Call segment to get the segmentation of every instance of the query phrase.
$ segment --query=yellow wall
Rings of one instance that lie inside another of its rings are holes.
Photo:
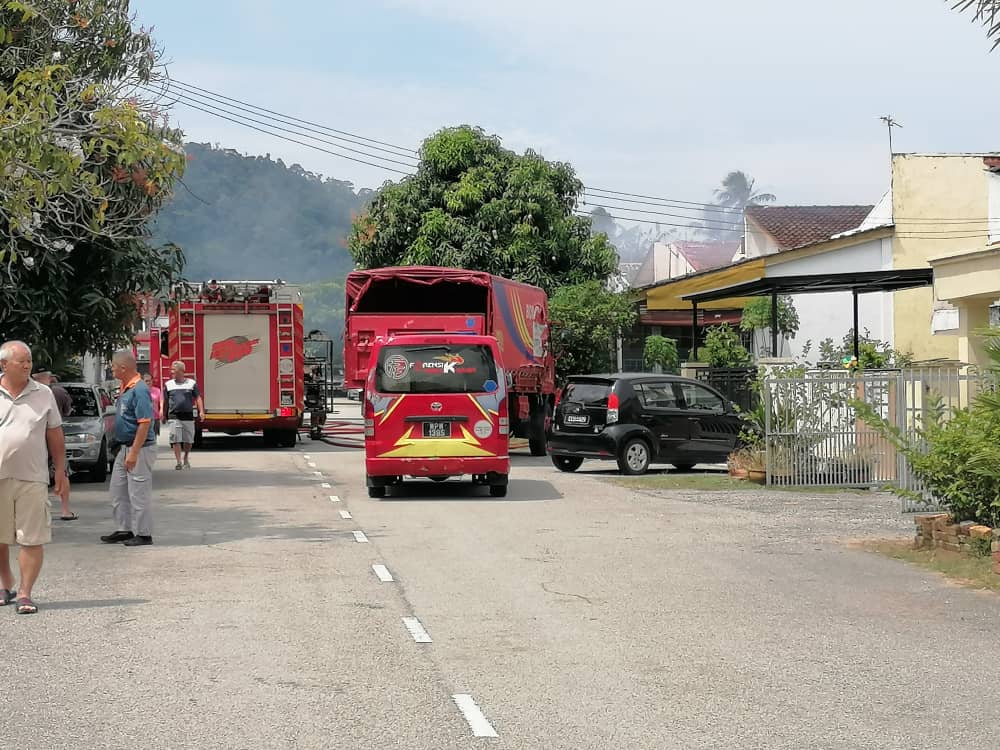
[[[930,258],[981,248],[986,244],[985,238],[952,238],[947,233],[972,235],[972,231],[956,231],[956,227],[969,226],[928,220],[937,219],[986,219],[989,214],[986,174],[982,156],[948,156],[895,155],[892,160],[893,213],[896,229],[893,245],[893,264],[896,269],[926,267]],[[896,350],[912,352],[917,360],[941,358],[960,359],[958,332],[931,334],[931,319],[934,307],[934,293],[931,286],[894,293],[894,341]]]

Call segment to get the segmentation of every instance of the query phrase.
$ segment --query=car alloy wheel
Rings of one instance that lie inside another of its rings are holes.
[[[647,470],[651,460],[649,445],[643,439],[635,438],[626,442],[621,449],[618,458],[619,469],[623,474],[632,475],[644,474]]]

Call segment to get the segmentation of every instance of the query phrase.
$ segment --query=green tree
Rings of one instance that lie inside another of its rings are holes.
[[[750,366],[753,360],[749,351],[744,347],[739,335],[733,327],[728,324],[710,326],[705,339],[704,354],[706,361],[711,367],[724,368],[741,368]]]
[[[160,53],[149,33],[132,27],[127,0],[0,0],[0,257],[0,338],[24,338],[40,357],[56,360],[86,350],[104,350],[126,338],[137,315],[136,297],[162,289],[184,260],[177,247],[150,248],[147,244],[147,221],[170,195],[173,184],[183,172],[185,160],[179,132],[169,127],[152,102],[136,98],[157,82]]]
[[[679,357],[676,340],[656,335],[646,337],[643,355],[644,366],[648,369],[660,368],[662,372],[672,373],[677,371],[679,364]]]
[[[772,316],[772,303],[770,297],[755,297],[744,305],[740,326],[741,330],[753,332],[772,329],[773,325]],[[800,320],[792,298],[786,295],[777,297],[777,331],[786,338],[793,338],[800,328]]]
[[[981,23],[986,29],[988,38],[994,41],[993,50],[1000,46],[1000,0],[950,0],[953,4],[953,8],[962,12],[971,11],[974,22]]]
[[[582,284],[560,287],[550,299],[550,317],[553,322],[553,342],[558,382],[564,382],[569,375],[611,371],[615,370],[615,342],[620,331],[629,329],[635,322],[637,315],[634,305],[625,295],[609,292],[597,281],[589,281]]]
[[[355,221],[348,247],[360,268],[418,264],[478,269],[539,286],[551,293],[560,286],[607,278],[617,269],[618,257],[604,234],[591,236],[590,220],[575,214],[582,186],[570,165],[548,161],[530,150],[521,156],[502,147],[499,138],[486,135],[481,129],[464,126],[442,130],[424,141],[416,174],[386,185],[373,200],[368,211]]]

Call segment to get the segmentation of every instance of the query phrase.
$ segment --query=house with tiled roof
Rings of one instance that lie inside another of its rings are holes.
[[[810,341],[812,354],[825,337],[839,341],[854,325],[854,296],[857,300],[858,328],[925,363],[981,363],[982,352],[976,350],[975,328],[1000,315],[1000,154],[974,154],[893,154],[890,189],[877,204],[855,204],[834,206],[752,206],[746,210],[743,246],[732,265],[640,288],[639,307],[644,320],[675,319],[687,312],[690,333],[680,333],[679,348],[685,352],[697,351],[707,327],[715,323],[719,312],[743,307],[745,290],[798,285],[793,298],[801,324],[795,339],[779,344],[778,356],[800,356]],[[912,288],[889,291],[845,285],[853,275],[886,277],[898,272],[912,273],[933,268],[934,278]],[[829,280],[837,277],[839,286],[834,291],[814,292],[818,286],[830,287]],[[769,355],[773,347],[765,343],[756,353]],[[731,287],[732,297],[722,294]]]
[[[631,287],[640,287],[702,271],[710,270],[731,264],[739,251],[741,244],[740,240],[715,242],[679,241],[657,242],[653,244],[640,266],[631,277]]]

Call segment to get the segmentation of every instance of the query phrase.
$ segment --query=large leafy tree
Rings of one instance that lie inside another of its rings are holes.
[[[540,286],[550,292],[561,286],[606,278],[617,269],[618,257],[604,234],[591,236],[590,220],[575,214],[582,186],[570,165],[547,161],[532,150],[520,155],[502,147],[499,139],[476,128],[465,126],[442,130],[424,141],[416,174],[382,188],[367,211],[355,221],[349,246],[356,263],[363,268],[418,264],[457,267],[481,270]]]
[[[186,163],[179,132],[170,128],[154,104],[160,52],[147,31],[135,28],[127,0],[0,0],[0,337],[27,339],[40,357],[58,359],[87,350],[104,350],[126,338],[138,313],[136,298],[161,289],[184,260],[177,247],[155,249],[147,246],[147,221],[169,196]]]
[[[553,322],[553,338],[558,382],[565,382],[566,377],[575,374],[609,372],[616,370],[615,342],[620,332],[631,328],[636,321],[637,313],[635,306],[626,295],[608,291],[599,281],[592,281],[561,288],[550,299],[550,316]]]
[[[953,5],[954,9],[964,12],[971,11],[974,21],[981,24],[986,28],[987,36],[994,42],[993,49],[1000,47],[1000,0],[949,0]]]

